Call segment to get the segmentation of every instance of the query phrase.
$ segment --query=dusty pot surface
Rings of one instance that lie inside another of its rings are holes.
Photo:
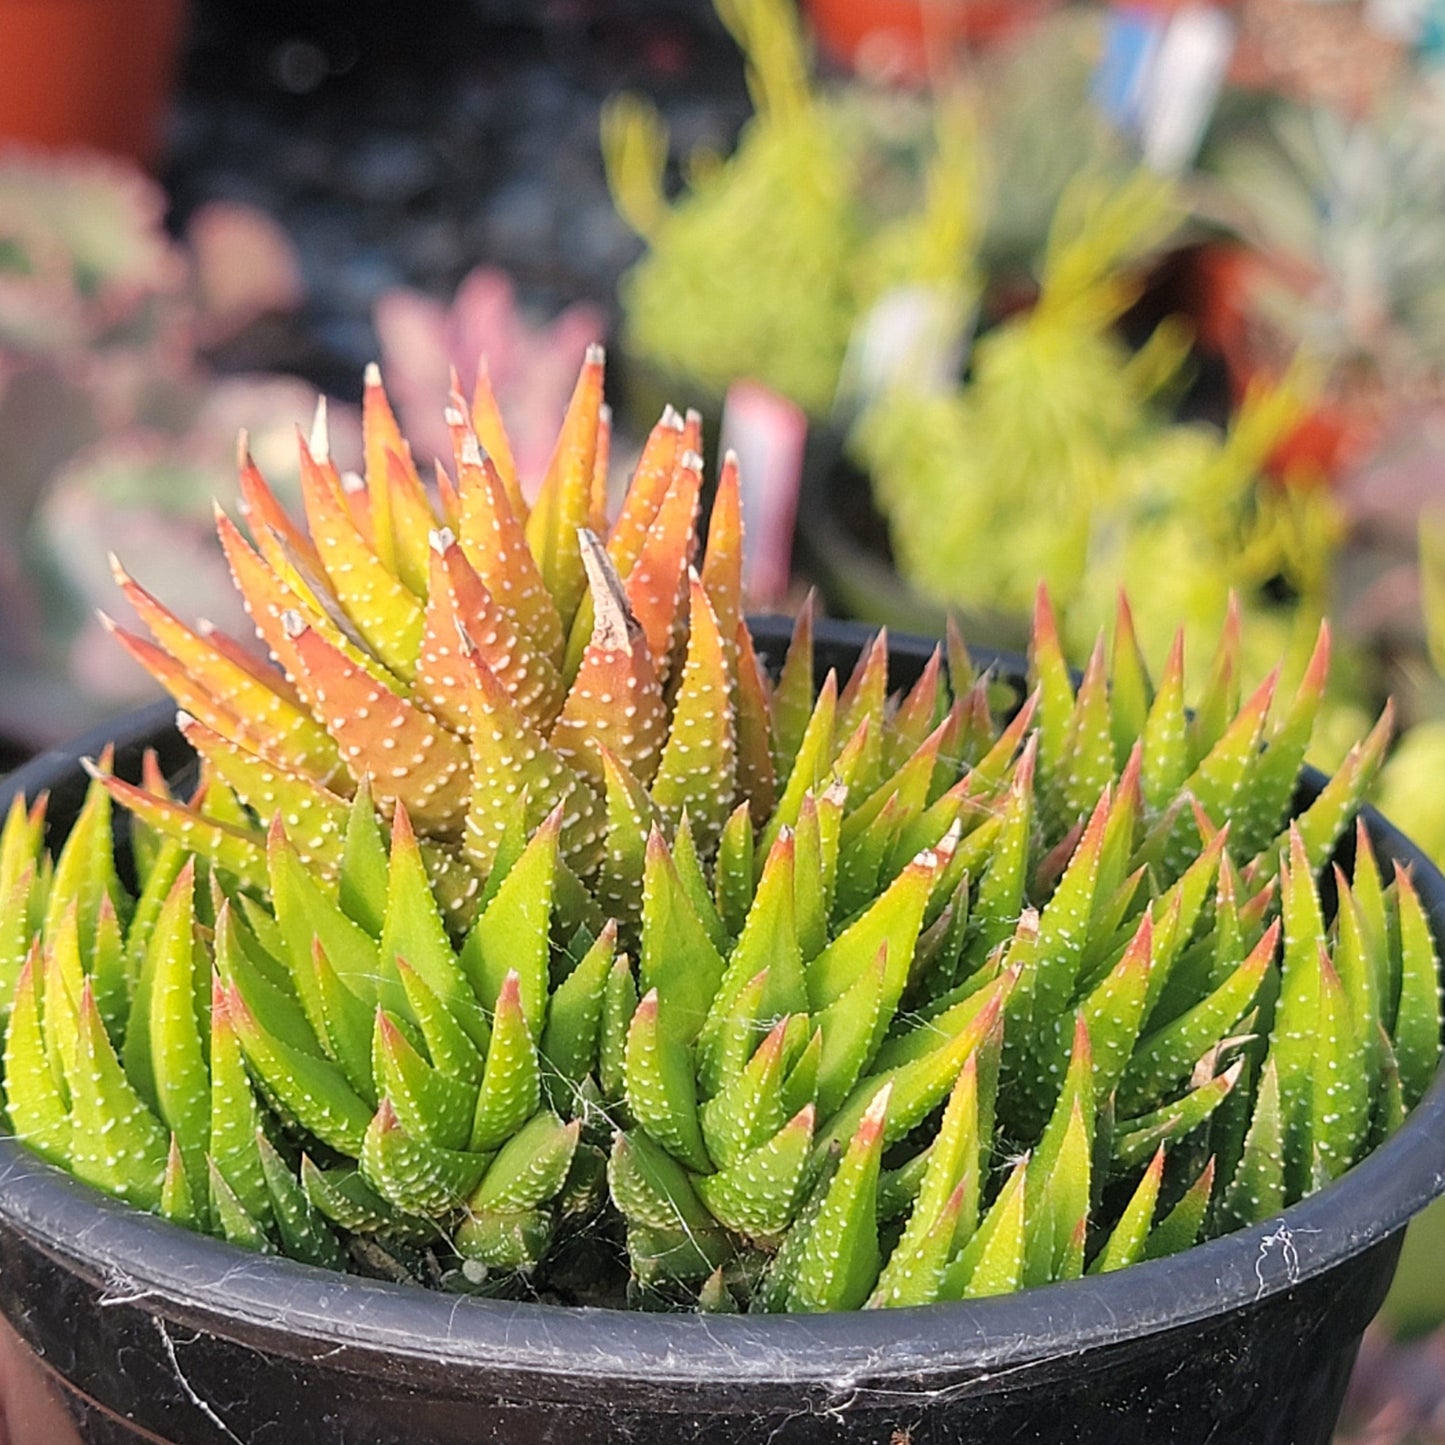
[[[1267,1223],[1122,1272],[971,1303],[817,1316],[660,1315],[468,1299],[322,1271],[187,1233],[87,1189],[10,1141],[0,1141],[0,1308],[15,1334],[0,1341],[0,1369],[13,1436],[22,1445],[85,1441],[268,1442],[546,1445],[573,1441],[756,1445],[761,1442],[1101,1442],[1118,1445],[1228,1441],[1327,1445],[1363,1329],[1386,1293],[1406,1220],[1445,1188],[1445,1086],[1439,1078],[1396,1135],[1342,1179]],[[99,749],[93,736],[66,753],[49,753],[9,779],[0,797],[51,787],[55,823],[66,824],[84,789],[77,758]],[[1366,810],[1373,839],[1383,857],[1409,863],[1437,937],[1445,939],[1445,878],[1396,829]],[[119,772],[135,771],[143,746],[159,746],[167,766],[185,759],[165,705],[111,726]],[[856,626],[819,625],[819,666],[850,666],[867,634]],[[931,643],[895,640],[892,682],[905,684],[926,662]],[[765,659],[778,660],[787,629],[763,620],[753,629]]]

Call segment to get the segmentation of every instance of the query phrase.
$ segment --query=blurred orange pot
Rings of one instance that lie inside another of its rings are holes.
[[[926,78],[931,50],[944,54],[960,44],[982,44],[996,41],[1031,24],[1057,5],[1058,0],[804,0],[804,8],[821,47],[833,60],[864,73],[916,80]]]
[[[0,139],[17,139],[48,146],[81,145],[122,154],[146,164],[155,159],[161,140],[164,109],[170,95],[184,19],[185,0],[0,0]]]
[[[1240,245],[1221,243],[1203,247],[1194,255],[1191,304],[1199,346],[1224,360],[1234,401],[1238,403],[1255,380],[1277,380],[1288,368],[1289,346],[1272,332],[1261,316],[1256,298],[1268,285],[1307,289],[1311,280],[1308,270],[1279,256],[1267,256]],[[1348,386],[1338,377],[1274,451],[1265,469],[1278,480],[1306,484],[1311,480],[1332,483],[1366,456],[1379,437],[1388,400],[1375,389],[1358,383]]]

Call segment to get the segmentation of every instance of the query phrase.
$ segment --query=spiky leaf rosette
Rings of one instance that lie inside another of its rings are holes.
[[[1346,1170],[1399,1123],[1438,1065],[1440,1012],[1435,944],[1410,877],[1384,876],[1360,828],[1352,877],[1321,878],[1380,761],[1388,717],[1292,821],[1290,803],[1325,682],[1327,638],[1293,698],[1269,683],[1241,701],[1231,628],[1193,712],[1185,710],[1179,647],[1155,680],[1122,624],[1076,682],[1041,596],[1026,686],[1000,714],[956,634],[905,690],[893,690],[886,637],[864,648],[849,677],[818,677],[806,611],[776,680],[762,673],[740,620],[735,466],[725,466],[708,546],[698,543],[696,434],[669,412],[654,432],[618,519],[608,528],[596,500],[596,357],[579,384],[544,496],[525,513],[454,408],[458,471],[432,500],[374,395],[366,486],[342,485],[317,437],[309,448],[306,530],[285,518],[248,467],[251,543],[221,524],[239,581],[280,671],[159,611],[126,579],[156,642],[127,641],[175,689],[204,768],[201,794],[177,801],[151,767],[138,787],[98,769],[87,804],[54,864],[41,851],[43,809],[14,809],[0,842],[0,1002],[8,1011],[5,1096],[12,1126],[40,1152],[123,1198],[244,1245],[411,1274],[495,1289],[519,1272],[566,1296],[770,1311],[880,1307],[986,1295],[1124,1266],[1270,1214]],[[130,807],[140,894],[131,899],[110,856],[110,806]],[[624,1249],[630,1276],[607,1281],[607,1260]]]

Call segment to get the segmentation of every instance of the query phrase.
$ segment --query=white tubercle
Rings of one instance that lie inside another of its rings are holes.
[[[310,435],[309,448],[315,460],[321,463],[330,461],[330,447],[326,396],[322,394],[318,396]]]

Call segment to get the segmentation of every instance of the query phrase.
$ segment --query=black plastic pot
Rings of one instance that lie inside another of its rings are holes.
[[[464,1299],[320,1271],[189,1234],[88,1190],[9,1141],[0,1142],[0,1309],[15,1335],[0,1344],[0,1382],[16,1445],[162,1440],[197,1445],[360,1445],[564,1445],[818,1445],[818,1441],[902,1445],[1008,1441],[1060,1445],[1325,1445],[1332,1431],[1362,1330],[1386,1293],[1405,1221],[1445,1188],[1445,1083],[1438,1081],[1397,1135],[1339,1182],[1263,1225],[1120,1273],[969,1304],[813,1317],[711,1317],[655,1315]],[[14,776],[0,796],[51,787],[62,827],[80,795],[78,755],[99,748],[94,737],[67,755],[48,754]],[[1380,852],[1411,864],[1438,937],[1445,937],[1445,878],[1382,818],[1368,816]],[[183,756],[163,710],[148,710],[110,729],[125,770],[147,742],[163,744],[172,763]],[[851,665],[865,632],[827,623],[818,628],[823,665]],[[895,683],[917,674],[930,645],[905,638],[895,642]],[[778,658],[786,631],[768,620],[755,627],[765,657]]]

